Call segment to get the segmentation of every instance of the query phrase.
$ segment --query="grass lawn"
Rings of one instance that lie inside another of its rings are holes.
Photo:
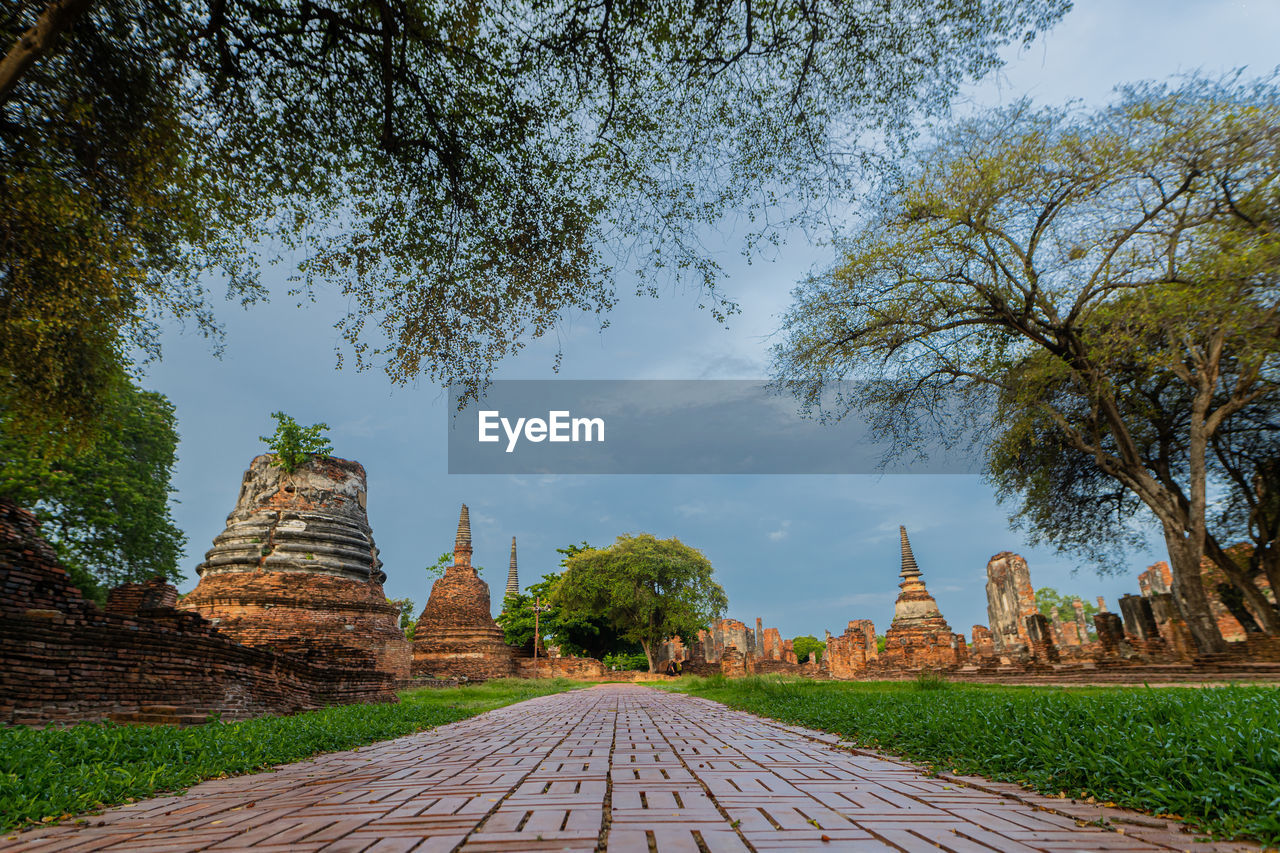
[[[253,772],[327,752],[338,751],[419,732],[517,702],[582,686],[566,679],[530,680],[504,679],[473,686],[403,691],[398,704],[368,704],[336,706],[286,717],[264,717],[236,723],[212,723],[187,729],[86,723],[67,727],[0,726],[0,830],[56,820],[166,792],[179,791],[202,780]]]
[[[882,750],[943,770],[1024,784],[1046,794],[1086,798],[1155,814],[1180,817],[1215,836],[1256,839],[1280,847],[1280,688],[1271,686],[1200,688],[1091,687],[1069,688],[968,685],[932,679],[919,682],[820,682],[757,678],[734,680],[685,678],[665,686],[774,719],[839,734],[860,746]]]

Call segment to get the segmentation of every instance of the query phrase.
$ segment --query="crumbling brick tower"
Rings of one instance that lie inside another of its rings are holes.
[[[418,621],[414,636],[412,672],[414,676],[459,677],[477,681],[514,675],[516,670],[513,651],[505,642],[503,633],[491,616],[489,587],[479,576],[471,564],[472,548],[468,509],[464,503],[461,510],[454,550],[454,563],[446,568],[445,575],[433,583],[429,599]]]
[[[881,666],[917,669],[952,666],[958,663],[956,639],[933,598],[926,588],[912,552],[905,528],[900,526],[901,550],[900,592],[895,605],[895,613],[891,626],[885,633],[885,649],[879,660]]]
[[[291,474],[271,464],[270,455],[256,456],[243,478],[237,503],[197,571],[201,578],[195,590],[178,605],[212,621],[222,633],[242,644],[267,648],[323,666],[376,669],[400,679],[408,678],[411,649],[399,627],[399,609],[388,603],[382,586],[385,578],[366,514],[366,472],[359,463],[331,457],[313,457]]]

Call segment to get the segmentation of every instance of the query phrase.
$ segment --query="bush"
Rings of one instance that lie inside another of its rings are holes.
[[[643,654],[612,653],[606,655],[603,659],[604,664],[608,669],[648,671],[649,665],[647,657]]]
[[[307,427],[302,427],[291,417],[283,412],[276,412],[271,415],[277,422],[276,432],[271,437],[261,436],[260,440],[267,443],[274,457],[272,464],[288,473],[293,473],[313,455],[322,456],[331,455],[334,450],[324,432],[329,426],[325,423],[317,423]]]

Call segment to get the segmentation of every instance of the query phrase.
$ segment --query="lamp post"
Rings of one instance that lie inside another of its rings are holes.
[[[542,604],[540,597],[536,597],[532,608],[535,615],[534,657],[535,663],[535,672],[536,670],[536,663],[538,655],[538,648],[540,641],[540,613],[545,612],[551,608]]]

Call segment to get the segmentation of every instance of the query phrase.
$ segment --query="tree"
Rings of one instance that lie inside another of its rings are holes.
[[[157,313],[190,317],[216,335],[205,284],[221,280],[241,299],[257,298],[259,262],[295,259],[299,295],[332,286],[353,305],[339,326],[359,365],[382,364],[397,382],[423,375],[475,392],[500,358],[553,328],[566,313],[608,311],[618,270],[648,270],[643,290],[668,273],[698,284],[716,315],[733,308],[719,295],[717,264],[698,239],[729,212],[761,223],[747,243],[775,239],[789,220],[775,197],[783,187],[804,222],[822,215],[826,188],[854,180],[841,168],[869,156],[868,133],[908,134],[913,111],[939,112],[962,81],[996,67],[1001,46],[1029,39],[1067,12],[1068,0],[994,0],[974,5],[922,0],[809,3],[792,0],[669,3],[520,0],[355,3],[348,0],[211,0],[207,4],[150,0],[18,0],[0,19],[0,39],[10,46],[0,66],[0,301],[0,384],[12,410],[41,424],[90,420],[100,405],[92,375],[125,365],[131,344],[155,354]]]
[[[532,649],[535,620],[532,607],[538,599],[544,608],[537,622],[544,643],[549,640],[560,647],[564,654],[578,654],[602,660],[611,655],[631,655],[641,651],[638,644],[624,640],[602,615],[583,611],[566,611],[554,604],[556,586],[563,576],[563,572],[544,575],[542,580],[528,587],[527,593],[504,597],[503,611],[497,620],[503,628],[506,641],[512,645]],[[562,570],[573,556],[593,549],[586,541],[557,550],[562,556]]]
[[[807,661],[811,652],[817,652],[815,659],[819,661],[826,650],[826,643],[811,635],[803,635],[792,639],[793,649],[799,662],[803,663]]]
[[[454,560],[453,552],[443,552],[437,559],[434,564],[425,567],[426,572],[430,578],[436,578],[443,577],[448,566],[452,565]]]
[[[1086,620],[1086,630],[1092,633],[1093,617],[1098,611],[1096,605],[1081,597],[1061,594],[1055,588],[1043,587],[1035,591],[1035,596],[1038,612],[1046,618],[1052,620],[1052,612],[1055,607],[1059,609],[1060,617],[1065,621],[1073,621],[1077,618],[1074,603],[1077,600],[1081,601]]]
[[[271,415],[277,422],[277,427],[272,436],[263,436],[259,439],[267,444],[274,458],[270,464],[292,474],[313,456],[324,457],[333,454],[333,448],[324,432],[329,428],[326,423],[317,423],[307,427],[302,427],[291,417],[283,412],[276,412]]]
[[[399,611],[399,627],[404,633],[407,639],[413,640],[415,626],[414,615],[416,606],[412,599],[406,597],[398,599],[387,599],[387,603],[396,607]]]
[[[603,617],[622,639],[640,644],[647,658],[650,672],[656,672],[655,653],[658,645],[672,635],[691,636],[708,627],[712,619],[722,615],[728,603],[723,588],[714,581],[712,565],[701,552],[674,539],[659,540],[649,534],[623,535],[607,548],[582,552],[568,558],[565,574],[553,591],[552,603],[564,613]]]
[[[879,195],[835,270],[802,285],[784,322],[785,340],[775,351],[776,380],[818,410],[831,380],[850,376],[872,380],[836,401],[839,412],[858,408],[902,450],[951,428],[942,417],[955,400],[990,403],[988,443],[1066,453],[1072,465],[1096,467],[1099,481],[1116,484],[1155,516],[1169,553],[1175,599],[1201,650],[1224,648],[1200,580],[1200,559],[1221,547],[1209,527],[1210,454],[1214,440],[1249,408],[1277,411],[1277,281],[1280,210],[1274,180],[1280,169],[1280,103],[1274,83],[1192,78],[1175,88],[1151,84],[1125,87],[1115,105],[1089,115],[1076,109],[1033,109],[1025,103],[954,125],[908,159]],[[1172,419],[1152,418],[1148,393],[1159,388],[1180,406],[1180,437],[1165,442],[1153,434]],[[1051,472],[1029,483],[1052,505],[1051,485],[1062,480]],[[1144,443],[1173,455],[1144,455]]]
[[[1072,447],[1054,421],[1043,417],[1027,416],[1001,432],[989,452],[989,474],[1000,498],[1018,502],[1017,520],[1035,540],[1081,555],[1106,570],[1127,571],[1126,552],[1146,543],[1144,532],[1133,520],[1150,518],[1140,497]],[[1207,491],[1221,495],[1208,506],[1204,559],[1214,564],[1228,580],[1211,588],[1244,625],[1275,634],[1280,625],[1280,615],[1265,594],[1261,578],[1280,578],[1275,556],[1275,518],[1270,507],[1275,487],[1269,468],[1270,449],[1275,443],[1274,430],[1256,422],[1271,402],[1244,408],[1211,437],[1212,453],[1205,458]],[[1123,407],[1131,450],[1152,470],[1167,471],[1171,459],[1186,458],[1192,407],[1184,386],[1168,377],[1136,379],[1128,370],[1113,377],[1116,404]],[[1063,385],[1042,388],[1041,398],[1079,409],[1080,404]],[[1106,430],[1094,430],[1104,448],[1113,453],[1115,446]],[[1252,539],[1253,548],[1226,545],[1238,538]]]
[[[0,410],[0,494],[34,511],[46,536],[74,582],[88,598],[104,604],[108,589],[124,582],[141,582],[157,577],[179,582],[183,577],[178,567],[186,541],[170,514],[170,481],[178,440],[173,409],[165,397],[120,381],[108,390],[105,416],[112,426],[91,449],[59,458],[47,458],[36,452],[20,432],[11,430],[10,412]]]

